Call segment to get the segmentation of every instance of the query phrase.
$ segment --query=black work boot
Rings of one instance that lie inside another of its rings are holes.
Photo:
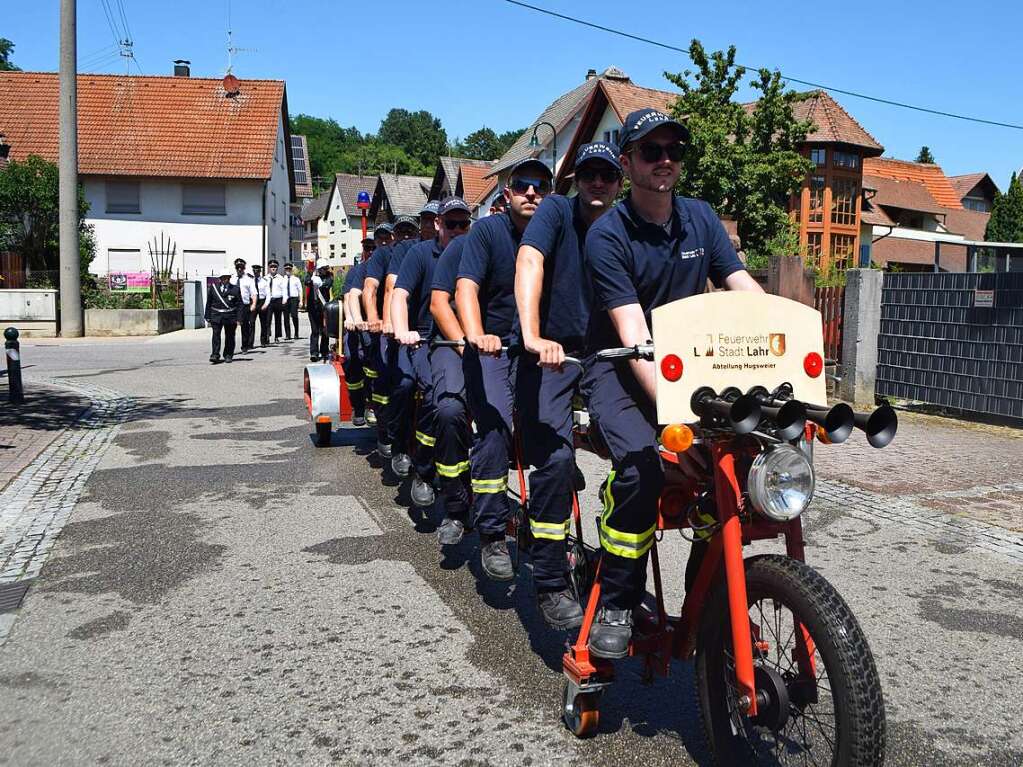
[[[484,571],[490,579],[500,581],[511,581],[515,577],[504,532],[494,535],[481,535],[481,564]]]
[[[363,427],[367,425],[367,420],[365,416],[361,414],[353,415],[352,422],[353,427]]]
[[[423,479],[417,474],[415,474],[410,489],[410,496],[414,505],[418,507],[424,508],[433,506],[436,498],[435,493],[430,483]]]
[[[465,529],[464,523],[460,520],[445,516],[437,530],[438,543],[442,546],[452,546],[458,544],[463,540]]]
[[[590,652],[597,657],[613,659],[627,657],[632,633],[632,613],[631,609],[621,610],[613,610],[605,607],[601,607],[591,628],[588,645]]]
[[[566,588],[558,591],[548,591],[538,593],[538,606],[541,613],[548,625],[555,629],[566,630],[580,627],[583,621],[584,613],[574,595],[570,589]]]

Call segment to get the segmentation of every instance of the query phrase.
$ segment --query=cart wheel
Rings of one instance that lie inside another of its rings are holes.
[[[318,422],[316,425],[316,438],[315,443],[317,447],[328,447],[331,445],[332,425],[330,422]]]
[[[599,710],[600,692],[576,693],[574,699],[568,700],[573,687],[566,681],[563,691],[563,704],[562,717],[566,726],[576,737],[583,738],[591,736],[596,733],[599,722]]]

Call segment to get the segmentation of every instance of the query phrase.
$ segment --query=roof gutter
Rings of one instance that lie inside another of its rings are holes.
[[[890,236],[893,232],[896,227],[895,225],[889,225],[888,228],[888,232],[879,237],[875,239],[872,239],[871,243],[872,245]]]
[[[268,236],[266,207],[267,191],[269,179],[263,181],[262,198],[262,227],[263,231],[262,244],[261,264],[266,270],[266,255],[268,244]]]

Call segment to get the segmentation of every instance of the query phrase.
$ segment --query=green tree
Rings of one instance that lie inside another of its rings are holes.
[[[985,240],[992,242],[1023,242],[1023,184],[1014,172],[1007,190],[1004,194],[998,194],[995,199],[985,233]]]
[[[380,142],[397,146],[404,150],[407,155],[427,168],[435,166],[439,157],[446,153],[448,146],[447,135],[441,124],[440,120],[425,110],[413,112],[403,109],[391,109],[382,121],[376,138]]]
[[[59,208],[58,195],[59,175],[57,166],[35,155],[31,155],[23,161],[11,160],[0,172],[0,249],[19,252],[29,270],[59,272]],[[80,186],[79,191],[79,247],[83,282],[89,282],[88,269],[95,255],[95,244],[91,226],[83,222],[89,207]]]
[[[496,159],[502,155],[505,150],[496,133],[491,129],[485,126],[471,133],[462,141],[456,143],[456,150],[457,156],[472,159],[487,160]]]
[[[498,156],[499,156],[508,150],[527,128],[517,129],[518,130],[505,131],[498,136],[498,141],[501,145],[502,149]]]
[[[409,156],[401,147],[374,140],[369,140],[347,149],[340,156],[341,162],[337,172],[369,174],[384,173],[393,173],[423,176],[432,175],[432,168]]]
[[[0,38],[0,71],[20,71],[20,68],[14,65],[10,60],[15,46],[13,42],[5,38]]]
[[[355,127],[343,128],[335,120],[319,118],[303,114],[291,116],[291,133],[306,136],[309,154],[310,175],[324,180],[319,186],[329,185],[335,172],[351,172],[344,164],[344,157],[347,152],[361,145],[366,140]]]
[[[801,186],[812,166],[798,151],[812,125],[794,119],[793,104],[809,95],[784,90],[780,73],[760,69],[751,85],[761,96],[750,110],[734,100],[747,70],[735,63],[735,47],[708,54],[698,40],[693,40],[688,51],[695,68],[678,74],[664,73],[681,90],[671,112],[686,123],[692,135],[682,162],[682,173],[678,186],[679,193],[708,201],[719,214],[733,216],[751,267],[766,264],[767,255],[796,253],[798,233],[788,214],[788,200]]]
[[[935,164],[935,159],[929,147],[925,145],[921,147],[916,160],[917,163]]]

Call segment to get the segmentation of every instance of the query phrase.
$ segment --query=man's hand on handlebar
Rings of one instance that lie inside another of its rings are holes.
[[[381,333],[382,323],[380,320],[374,320],[367,323],[368,330],[373,333]]]
[[[408,346],[416,346],[420,344],[422,340],[418,331],[411,330],[404,332],[395,334],[395,338],[400,344]]]
[[[356,323],[356,329],[361,332],[365,332],[370,330],[370,325],[371,324],[364,320]]]
[[[477,349],[478,353],[494,356],[499,356],[502,348],[502,343],[499,336],[488,334],[472,336],[467,338],[468,343]]]
[[[343,326],[345,331],[350,332],[356,330],[356,324],[353,320],[345,319]]]
[[[393,327],[391,323],[387,323],[381,322],[380,332],[387,336],[393,336]]]
[[[562,345],[554,341],[541,338],[535,338],[531,339],[524,339],[524,346],[527,351],[539,356],[538,364],[543,367],[554,369],[560,368],[565,362],[565,354]]]

